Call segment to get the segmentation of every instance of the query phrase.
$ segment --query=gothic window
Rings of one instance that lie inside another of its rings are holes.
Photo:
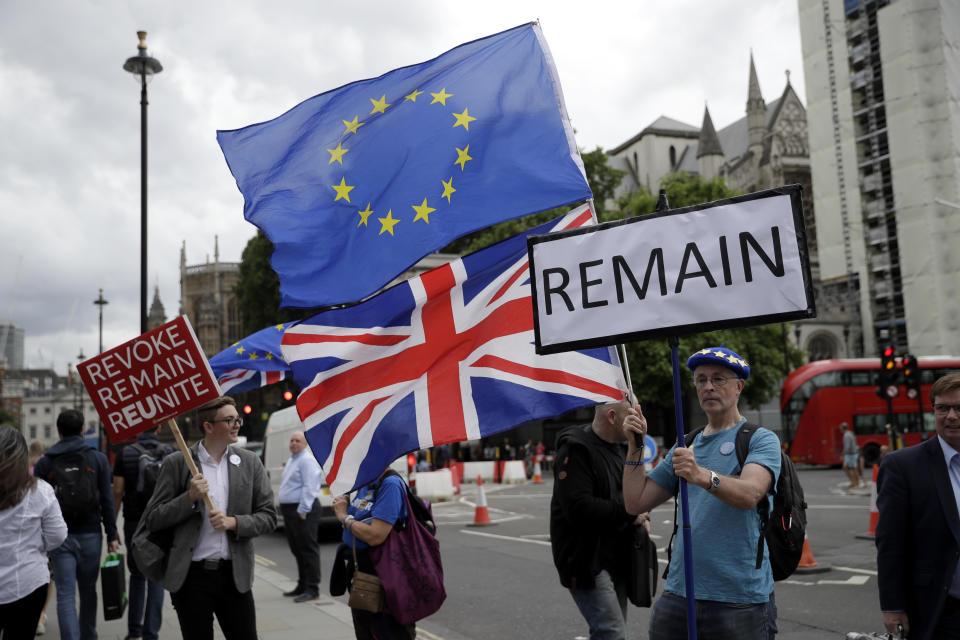
[[[837,358],[837,341],[829,334],[821,332],[815,334],[809,339],[807,347],[810,361]]]

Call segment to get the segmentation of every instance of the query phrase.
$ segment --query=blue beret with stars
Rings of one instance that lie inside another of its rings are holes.
[[[750,375],[750,368],[747,362],[732,350],[721,346],[721,347],[706,348],[696,352],[689,357],[686,364],[691,371],[702,365],[716,365],[725,367],[731,370],[740,378],[746,380]]]

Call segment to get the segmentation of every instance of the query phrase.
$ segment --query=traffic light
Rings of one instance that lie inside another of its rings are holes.
[[[285,390],[283,394],[283,397],[284,401],[289,402],[293,399],[293,392],[289,390]]]
[[[915,357],[909,354],[905,354],[901,359],[903,373],[907,390],[907,396],[912,399],[916,398],[921,394],[920,371],[919,366]]]
[[[249,415],[252,413],[252,406],[249,404],[245,404],[242,409],[244,414]]]
[[[878,381],[879,385],[877,391],[877,395],[884,398],[896,396],[898,392],[897,381],[896,356],[896,348],[892,345],[884,348],[881,357],[881,367]]]

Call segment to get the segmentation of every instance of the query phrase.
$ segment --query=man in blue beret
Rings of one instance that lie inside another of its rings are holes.
[[[760,522],[756,507],[760,500],[769,500],[780,470],[780,443],[775,433],[760,427],[750,440],[748,453],[742,469],[735,451],[735,437],[746,421],[738,410],[738,400],[751,371],[745,359],[726,347],[711,347],[695,352],[686,362],[692,373],[700,405],[707,417],[707,423],[687,447],[672,448],[658,466],[647,476],[641,463],[642,453],[633,434],[646,434],[647,423],[639,407],[624,419],[623,428],[629,445],[623,480],[625,508],[630,513],[647,512],[677,494],[680,477],[687,481],[693,552],[698,637],[720,640],[768,640],[768,599],[773,590],[773,579],[765,544],[761,568],[755,568]],[[687,636],[683,539],[677,536],[663,596],[655,603],[651,617],[649,636],[651,640],[685,640]]]

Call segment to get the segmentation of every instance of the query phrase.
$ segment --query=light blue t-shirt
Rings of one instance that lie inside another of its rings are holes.
[[[385,477],[378,493],[376,489],[377,482],[362,486],[358,489],[348,508],[348,514],[354,516],[357,521],[367,521],[374,518],[394,524],[407,518],[406,489],[403,479],[395,475]],[[354,538],[348,530],[344,530],[341,541],[352,547]],[[356,543],[357,549],[368,548],[368,544],[357,538]]]
[[[688,494],[693,550],[695,599],[750,604],[767,602],[774,585],[765,544],[762,569],[756,569],[757,544],[760,536],[760,520],[756,509],[743,510],[729,506],[704,489],[688,483]],[[695,437],[692,447],[698,465],[725,476],[738,476],[741,470],[735,451],[735,437],[745,420],[733,428],[707,436],[702,432]],[[780,472],[781,453],[779,440],[773,432],[762,428],[756,431],[751,439],[746,462],[759,464],[773,473],[772,491]],[[683,565],[684,549],[682,527],[675,540],[665,590],[682,597],[686,595]],[[670,493],[676,492],[679,479],[675,474],[672,462],[674,447],[648,477]]]

